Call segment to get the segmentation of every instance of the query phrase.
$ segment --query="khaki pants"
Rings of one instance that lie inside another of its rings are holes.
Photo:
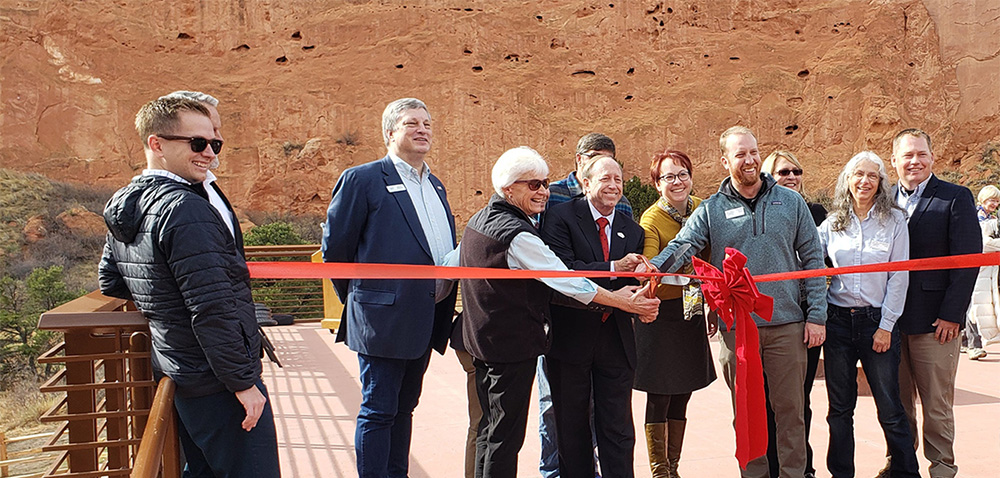
[[[807,363],[807,349],[803,342],[804,332],[804,322],[793,323],[759,328],[760,353],[775,416],[778,458],[780,466],[779,478],[801,478],[805,472],[806,450],[805,424],[803,415],[804,405],[804,393],[803,386]],[[722,332],[722,345],[719,360],[723,370],[723,374],[730,389],[735,411],[735,397],[734,390],[736,367],[735,342],[735,332]],[[743,478],[766,478],[770,475],[766,455],[747,463],[747,470],[740,470]]]
[[[476,452],[476,443],[479,425],[483,414],[479,401],[476,386],[476,374],[472,356],[467,352],[455,350],[460,363],[467,375],[467,386],[469,421],[465,452],[465,478],[475,478]]]
[[[954,451],[955,424],[953,410],[956,376],[960,350],[960,340],[956,339],[943,345],[936,340],[933,333],[911,335],[901,334],[900,395],[916,445],[917,434],[916,399],[919,394],[922,410],[924,455],[930,462],[929,470],[931,478],[953,478],[957,473]]]

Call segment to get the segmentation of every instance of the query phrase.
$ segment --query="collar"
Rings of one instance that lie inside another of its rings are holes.
[[[576,171],[572,171],[574,172],[570,172],[566,179],[566,184],[571,196],[572,197],[583,193],[582,185],[576,176]]]
[[[388,152],[388,156],[398,171],[402,172],[406,172],[413,177],[418,177],[417,170],[408,163],[390,151]],[[430,169],[426,162],[423,162],[423,175],[421,179],[430,175]]]
[[[613,224],[615,214],[615,210],[616,209],[612,208],[612,212],[608,215],[604,215],[599,212],[594,206],[588,198],[586,200],[594,221],[601,217],[605,217],[608,221],[609,225]]]
[[[929,177],[922,182],[918,184],[916,188],[912,194],[907,194],[905,189],[900,182],[897,183],[898,194],[906,198],[914,195],[918,197],[922,196],[923,192],[925,189],[931,178],[936,176],[932,173]]]
[[[166,170],[156,169],[144,169],[141,174],[143,176],[160,176],[168,178],[186,185],[191,185],[192,183],[183,178],[176,174]],[[210,170],[207,174],[211,175]],[[213,179],[214,181],[214,175],[212,175]]]
[[[213,182],[214,182],[218,179],[210,169],[206,173],[206,179],[201,183],[204,184],[206,188]]]

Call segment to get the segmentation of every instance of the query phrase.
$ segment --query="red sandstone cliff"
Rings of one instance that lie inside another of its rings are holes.
[[[427,101],[435,121],[435,144],[429,161],[446,185],[460,223],[486,202],[491,162],[509,147],[529,144],[549,159],[554,179],[570,170],[575,139],[589,131],[603,131],[615,139],[628,176],[644,174],[651,152],[668,145],[688,151],[696,161],[696,192],[710,194],[724,173],[718,163],[717,135],[730,124],[743,123],[755,129],[765,153],[779,146],[797,152],[808,166],[807,190],[827,189],[844,161],[861,149],[872,149],[887,159],[891,134],[906,126],[922,127],[933,135],[940,170],[956,170],[969,180],[991,173],[978,168],[985,147],[1000,142],[1000,9],[995,0],[839,1],[835,0],[526,2],[427,0],[407,2],[285,0],[80,2],[0,0],[0,167],[39,172],[56,179],[118,186],[144,166],[141,146],[131,123],[143,102],[176,89],[202,90],[220,98],[226,144],[219,175],[238,209],[321,213],[333,185],[342,169],[381,157],[380,114],[387,101],[411,95]]]

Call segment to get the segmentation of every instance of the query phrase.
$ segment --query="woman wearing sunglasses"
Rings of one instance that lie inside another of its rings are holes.
[[[828,424],[830,436],[827,457],[828,469],[834,478],[851,478],[855,476],[854,413],[858,397],[857,365],[860,360],[875,403],[878,420],[883,430],[890,458],[889,477],[920,477],[909,423],[904,412],[899,385],[900,351],[900,333],[895,324],[903,310],[909,282],[908,271],[836,275],[832,277],[827,296],[828,303],[827,338],[823,345],[825,378],[829,400]],[[819,237],[825,254],[836,268],[909,260],[909,235],[905,215],[892,196],[884,162],[874,153],[865,151],[853,156],[837,179],[831,214],[819,227]]]
[[[772,175],[778,184],[794,190],[805,198],[803,191],[803,177],[804,171],[801,163],[791,152],[783,150],[777,150],[768,155],[762,163],[762,171]],[[806,448],[807,452],[805,474],[806,478],[815,477],[815,469],[812,462],[813,452],[808,442],[811,419],[810,394],[815,378],[819,361],[821,347],[807,348],[807,366],[804,387],[805,400],[804,405],[804,419],[806,430]],[[775,436],[776,432],[774,416],[768,399],[767,411],[769,438],[767,458],[771,478],[779,478],[779,467],[776,440]],[[816,225],[819,226],[827,216],[827,211],[822,205],[806,200],[807,204]],[[802,308],[807,311],[804,292],[800,287]]]
[[[637,354],[634,389],[646,392],[645,431],[652,478],[679,478],[678,468],[686,423],[686,408],[693,391],[706,387],[717,378],[707,338],[715,333],[717,324],[715,320],[706,321],[699,285],[690,284],[685,286],[659,286],[657,295],[661,300],[657,321],[649,323],[635,323],[636,350]],[[669,149],[654,155],[650,168],[650,176],[660,195],[659,199],[641,215],[640,224],[645,231],[644,256],[655,257],[674,237],[702,200],[691,195],[693,184],[691,160],[685,153]]]
[[[602,304],[654,319],[660,300],[645,297],[645,290],[626,287],[612,293],[583,277],[570,278],[514,279],[462,279],[463,310],[453,335],[475,359],[477,389],[483,416],[477,440],[477,476],[514,477],[517,471],[517,455],[524,440],[532,387],[539,355],[547,351],[551,342],[549,305],[554,290],[581,304]],[[532,148],[520,147],[506,151],[496,162],[492,170],[492,183],[495,191],[487,206],[469,219],[458,253],[460,266],[532,270],[567,270],[565,265],[540,238],[536,219],[545,209],[549,198],[548,177],[549,169],[544,159]]]

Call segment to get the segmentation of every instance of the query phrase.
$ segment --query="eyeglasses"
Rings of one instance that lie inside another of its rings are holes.
[[[155,135],[158,137],[166,140],[177,141],[188,141],[192,151],[196,153],[201,153],[210,145],[213,152],[218,155],[221,150],[223,145],[223,140],[215,139],[210,140],[202,137],[192,137],[168,135]]]
[[[786,168],[776,171],[777,175],[784,177],[790,175],[800,176],[803,174],[803,170],[799,168],[789,169]]]
[[[660,182],[661,181],[668,183],[673,183],[675,180],[679,180],[680,182],[684,182],[690,179],[691,177],[690,173],[686,170],[680,172],[676,174],[669,174],[663,175],[658,178]]]
[[[513,183],[525,183],[530,191],[536,191],[543,187],[548,189],[549,185],[549,178],[540,180],[536,179],[528,180],[517,180]]]
[[[613,159],[615,159],[613,155],[609,155],[600,151],[587,151],[589,152],[580,153],[580,155],[585,157],[589,159],[593,159],[594,157],[601,156],[607,156]]]

